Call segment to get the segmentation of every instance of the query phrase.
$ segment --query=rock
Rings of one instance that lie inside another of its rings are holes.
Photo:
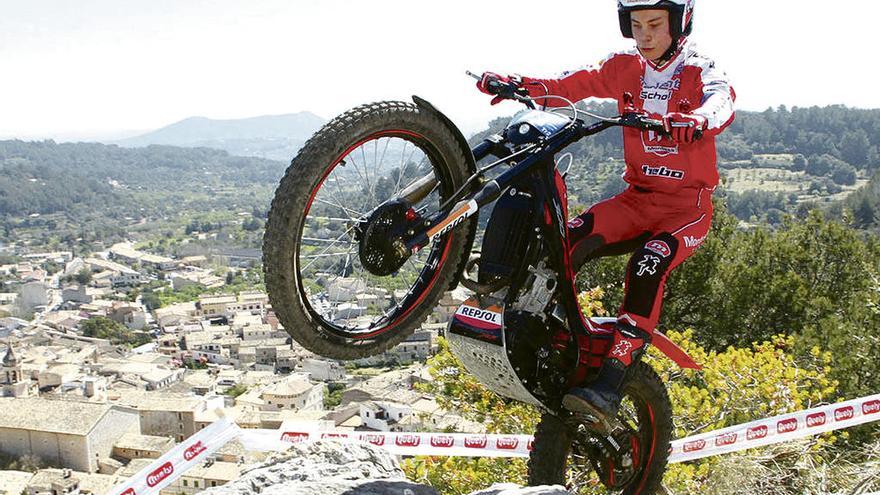
[[[485,489],[473,492],[468,495],[571,495],[570,492],[560,485],[546,486],[522,487],[512,483],[499,483]]]
[[[224,486],[202,491],[202,495],[438,495],[434,488],[407,480],[395,457],[380,447],[362,443],[342,443],[335,441],[324,440],[294,445],[287,451],[272,457],[262,464],[243,473],[240,478]],[[489,488],[475,492],[470,495],[570,495],[561,486],[523,487],[508,483],[494,485]]]
[[[200,492],[205,495],[343,495],[438,495],[433,488],[411,482],[407,479],[395,459],[385,450],[368,444],[327,441],[318,441],[312,443],[298,444],[282,454],[274,456],[261,465],[242,474],[241,478],[226,485]]]

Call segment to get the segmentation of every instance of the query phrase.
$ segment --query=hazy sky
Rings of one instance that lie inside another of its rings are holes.
[[[517,110],[512,102],[492,108],[463,71],[515,72],[528,75],[552,75],[593,62],[630,43],[619,36],[615,0],[551,1],[459,1],[427,2],[396,0],[0,0],[0,137],[84,138],[157,128],[190,116],[234,118],[309,110],[327,119],[359,103],[421,95],[442,110],[467,131],[475,131],[490,118]],[[760,110],[781,104],[803,106],[839,103],[857,107],[880,108],[876,54],[868,40],[877,38],[880,3],[876,0],[735,0],[698,0],[694,40],[729,73],[737,89],[739,109]]]

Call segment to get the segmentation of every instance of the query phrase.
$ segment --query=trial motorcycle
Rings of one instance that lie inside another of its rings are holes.
[[[490,136],[472,148],[452,121],[427,101],[414,96],[413,102],[387,101],[355,107],[327,123],[299,151],[278,185],[268,216],[263,246],[263,263],[270,302],[285,329],[306,349],[331,359],[352,360],[376,355],[404,341],[433,314],[445,293],[463,285],[471,295],[450,315],[446,335],[451,349],[468,371],[498,395],[533,405],[542,412],[528,463],[530,485],[563,484],[573,491],[589,491],[603,485],[612,493],[647,494],[658,491],[667,462],[672,432],[671,407],[666,389],[656,372],[645,361],[638,364],[625,385],[619,416],[601,422],[589,416],[571,415],[560,404],[567,390],[593,381],[613,338],[603,319],[586,319],[579,307],[569,250],[566,175],[554,157],[572,143],[615,126],[663,134],[663,124],[627,104],[618,117],[603,117],[580,110],[572,103],[552,111],[538,110],[521,88],[498,82],[490,88],[495,94],[526,104],[501,133]],[[683,368],[699,367],[662,333],[655,332],[652,344]],[[481,211],[485,227],[477,229]]]

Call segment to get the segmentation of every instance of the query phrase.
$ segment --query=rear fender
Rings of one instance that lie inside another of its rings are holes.
[[[694,361],[686,352],[662,333],[655,330],[652,336],[652,345],[674,362],[682,368],[700,370],[701,366]]]

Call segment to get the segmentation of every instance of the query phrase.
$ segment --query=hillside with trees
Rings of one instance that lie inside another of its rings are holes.
[[[181,148],[155,145],[136,149],[93,143],[73,143],[0,141],[0,242],[25,241],[45,245],[55,244],[83,248],[92,243],[108,244],[142,232],[167,233],[192,225],[217,231],[225,223],[236,220],[240,214],[254,215],[255,219],[245,220],[252,231],[261,226],[255,222],[266,212],[271,194],[285,167],[284,163],[257,158],[233,156],[224,151],[205,148]]]
[[[880,242],[815,211],[803,219],[788,220],[781,228],[737,229],[737,220],[720,207],[711,233],[698,252],[671,275],[660,328],[702,366],[701,370],[682,370],[652,348],[647,360],[662,376],[673,405],[674,437],[680,438],[810,407],[875,394],[880,388],[880,338]],[[865,493],[880,488],[880,440],[876,423],[801,440],[669,466],[663,484],[671,494],[702,494],[799,495],[805,493]],[[434,381],[422,387],[436,395],[439,404],[485,424],[491,433],[532,433],[540,415],[534,408],[492,394],[464,369],[445,344],[429,364]],[[415,457],[404,463],[408,478],[433,485],[443,495],[462,493],[503,481],[525,483],[525,460]],[[626,256],[589,263],[578,274],[582,306],[587,314],[614,315],[621,302]],[[607,493],[598,486],[593,494]]]
[[[179,213],[181,209],[207,211],[228,208],[266,210],[273,189],[285,166],[284,162],[237,156],[210,148],[184,148],[156,145],[131,149],[93,143],[73,143],[0,141],[0,212],[5,220],[3,232],[8,236],[14,226],[29,225],[58,228],[59,218],[50,226],[37,217],[55,214],[75,215],[88,230],[113,230],[113,223],[125,218],[132,222]],[[876,228],[878,207],[877,181],[869,182],[880,166],[880,111],[831,106],[822,108],[769,109],[763,112],[739,112],[735,123],[718,138],[719,164],[724,182],[717,195],[724,198],[729,210],[742,221],[780,225],[785,213],[803,213],[815,206],[826,206],[839,216],[845,207],[857,212],[857,226]],[[621,134],[615,129],[571,145],[573,160],[569,182],[573,212],[623,190]],[[507,117],[493,120],[486,131],[471,138],[473,142],[504,127]],[[617,112],[614,104],[589,104],[591,110],[610,116]],[[199,126],[190,122],[185,127],[184,138],[195,139]],[[228,129],[205,134],[229,137]]]
[[[844,211],[851,211],[853,225],[861,229],[873,231],[876,234],[880,228],[880,174],[875,174],[872,178],[870,182],[855,192],[839,205],[834,210],[838,217],[842,217]]]

